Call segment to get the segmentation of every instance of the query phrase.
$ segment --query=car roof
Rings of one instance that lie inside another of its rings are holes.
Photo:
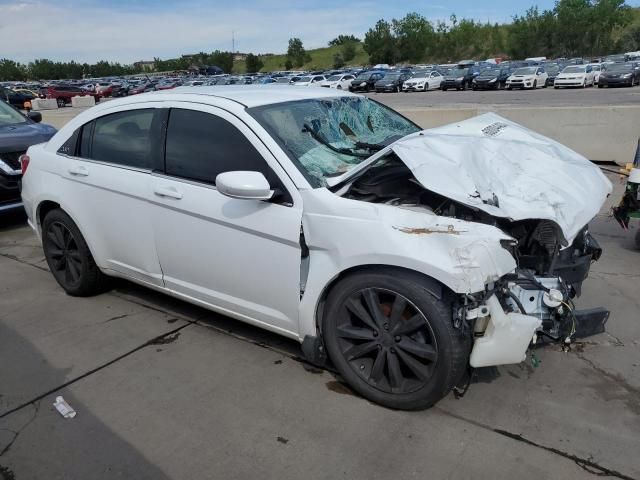
[[[180,95],[188,96],[190,98],[196,97],[203,103],[215,104],[215,98],[222,98],[239,103],[247,107],[253,107],[299,100],[356,96],[347,92],[318,88],[303,88],[286,85],[271,85],[235,85],[194,87],[184,86],[169,90],[152,92],[129,98],[133,100],[149,101],[165,95],[173,96]],[[129,103],[125,101],[121,103]]]

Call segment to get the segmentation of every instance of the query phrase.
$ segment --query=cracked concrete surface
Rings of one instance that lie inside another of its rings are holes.
[[[310,367],[301,361],[299,347],[294,342],[121,281],[111,292],[86,300],[65,296],[46,269],[39,245],[19,219],[0,230],[0,479],[63,478],[77,479],[148,478],[382,478],[397,477],[530,479],[581,479],[599,476],[640,480],[640,338],[638,282],[640,253],[633,249],[633,233],[620,231],[614,221],[601,214],[591,228],[606,250],[586,284],[577,308],[604,305],[612,310],[606,333],[575,344],[569,353],[551,345],[535,352],[541,366],[534,368],[530,362],[480,371],[463,400],[449,396],[428,412],[398,412],[380,408],[354,395],[329,372]],[[61,394],[79,414],[73,419],[63,419],[51,404]]]

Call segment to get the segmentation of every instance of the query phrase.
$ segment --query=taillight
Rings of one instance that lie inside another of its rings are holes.
[[[19,157],[19,160],[21,167],[23,177],[26,172],[29,165],[30,159],[29,155],[24,154]]]

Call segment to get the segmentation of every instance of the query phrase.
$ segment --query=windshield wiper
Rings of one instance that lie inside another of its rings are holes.
[[[316,133],[306,122],[303,126],[304,127],[302,131],[310,134],[315,140],[328,148],[334,152],[360,158],[367,158],[371,155],[368,153],[361,153],[349,148],[342,148],[336,147],[332,145],[326,140],[321,136]],[[355,142],[356,149],[361,147],[357,144],[361,142]]]

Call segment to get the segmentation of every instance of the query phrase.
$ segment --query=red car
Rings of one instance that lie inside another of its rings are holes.
[[[72,96],[85,96],[89,95],[95,97],[96,103],[100,100],[100,95],[92,92],[88,92],[78,87],[65,85],[54,85],[41,89],[39,93],[41,98],[56,99],[57,101],[58,107],[62,108],[71,103]]]

